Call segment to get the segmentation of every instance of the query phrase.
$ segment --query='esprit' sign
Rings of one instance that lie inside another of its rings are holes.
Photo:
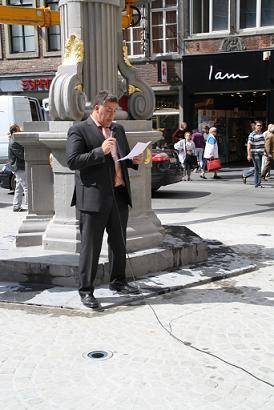
[[[39,78],[33,79],[29,78],[27,79],[22,79],[21,82],[21,86],[23,91],[48,91],[53,78]]]
[[[213,80],[230,80],[241,79],[245,79],[249,78],[249,75],[243,75],[236,73],[224,73],[221,71],[214,72],[214,66],[212,65],[210,65],[208,78],[210,81]]]

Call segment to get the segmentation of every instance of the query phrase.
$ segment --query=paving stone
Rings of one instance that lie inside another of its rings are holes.
[[[128,300],[119,300],[119,295],[111,295],[110,307],[100,314],[81,308],[78,295],[65,289],[63,293],[50,289],[24,289],[17,283],[7,291],[5,283],[0,287],[1,297],[6,294],[12,295],[15,302],[19,292],[18,303],[0,303],[0,383],[1,409],[50,410],[73,410],[77,409],[122,410],[236,410],[272,410],[274,406],[274,348],[273,339],[274,275],[273,192],[255,194],[253,187],[234,182],[229,187],[219,188],[224,185],[211,184],[212,188],[205,204],[198,195],[209,186],[194,180],[187,188],[182,183],[180,195],[189,193],[189,198],[183,200],[195,210],[190,213],[164,211],[159,215],[164,223],[178,223],[187,224],[209,241],[214,263],[210,266],[192,266],[179,272],[167,272],[165,279],[168,286],[185,276],[187,285],[198,278],[212,279],[214,272],[227,271],[229,253],[233,265],[247,261],[257,265],[255,271],[232,277],[216,282],[204,283],[165,294],[147,298],[139,303],[128,305]],[[84,353],[100,349],[114,352],[112,358],[97,362],[87,358]],[[148,285],[163,286],[164,279],[159,275],[154,281],[151,277]],[[101,299],[109,297],[107,289],[99,290]],[[261,233],[270,233],[270,237],[257,236]],[[183,343],[169,335],[170,330]],[[46,307],[45,300],[52,302],[51,307]],[[70,308],[58,308],[66,302]],[[191,195],[194,191],[196,196],[195,205]],[[37,304],[30,304],[35,297]]]

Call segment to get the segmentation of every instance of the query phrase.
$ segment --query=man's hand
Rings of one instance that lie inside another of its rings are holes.
[[[116,143],[116,139],[112,137],[108,137],[110,138],[105,139],[102,145],[102,149],[104,153],[104,155],[106,155],[110,153],[112,148],[115,148]]]
[[[247,160],[250,161],[252,160],[252,155],[249,155],[248,153]]]
[[[140,154],[139,155],[134,157],[132,161],[133,161],[133,164],[135,164],[139,165],[143,163],[144,159],[144,154],[142,153]]]

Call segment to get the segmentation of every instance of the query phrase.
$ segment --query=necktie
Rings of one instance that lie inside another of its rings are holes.
[[[116,187],[121,185],[125,185],[122,174],[121,165],[119,161],[117,161],[119,157],[118,156],[116,139],[114,144],[111,150],[111,155],[113,159],[115,166],[115,179],[114,186]],[[112,136],[112,133],[110,129],[102,127],[102,132],[104,136],[105,140],[106,139]]]

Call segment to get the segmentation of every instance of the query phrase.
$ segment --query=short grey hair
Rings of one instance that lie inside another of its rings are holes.
[[[118,103],[118,97],[110,93],[110,92],[106,90],[102,90],[98,92],[98,93],[94,98],[92,106],[94,109],[96,105],[100,105],[101,106],[105,105],[105,103],[109,102],[113,102]]]
[[[217,128],[216,127],[212,127],[209,129],[209,133],[216,132],[217,132]]]

